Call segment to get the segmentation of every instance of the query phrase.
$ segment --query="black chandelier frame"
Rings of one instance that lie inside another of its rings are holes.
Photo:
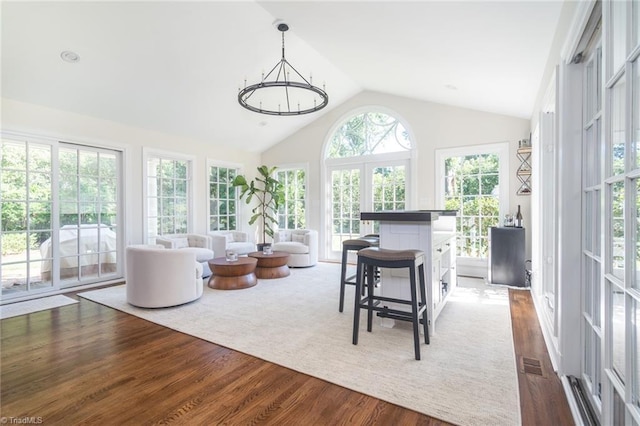
[[[262,78],[261,82],[247,86],[245,81],[245,87],[238,92],[238,101],[241,106],[253,112],[270,115],[283,116],[294,116],[306,114],[318,111],[327,106],[329,97],[325,90],[314,85],[297,71],[285,58],[285,47],[284,34],[289,28],[286,23],[278,23],[277,28],[282,34],[282,59]],[[263,108],[261,102],[256,106],[249,103],[250,100],[258,91],[272,88],[283,88],[285,93],[286,105],[285,111],[281,109],[281,105],[278,106],[278,110],[268,109]],[[319,95],[321,101],[318,105],[314,97],[314,106],[305,106],[301,110],[299,103],[296,109],[292,107],[289,95],[289,88],[307,90]],[[290,72],[287,67],[295,73],[302,81],[290,81]],[[268,82],[268,78],[275,73],[275,79]]]

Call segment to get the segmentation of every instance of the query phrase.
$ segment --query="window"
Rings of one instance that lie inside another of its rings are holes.
[[[278,225],[280,229],[301,229],[306,227],[306,171],[302,168],[283,168],[276,171],[276,179],[283,185],[285,196],[284,202],[279,206],[278,217]]]
[[[458,256],[470,258],[486,259],[488,255],[488,240],[489,228],[500,225],[501,212],[508,212],[508,195],[506,190],[508,186],[508,143],[497,144],[436,151],[438,172],[441,180],[439,187],[440,194],[439,199],[445,209],[457,210]]]
[[[187,159],[153,154],[149,154],[146,161],[146,196],[147,238],[149,243],[155,243],[155,236],[160,235],[179,233],[187,233],[190,227],[191,199],[190,194],[192,161]]]
[[[211,165],[209,167],[209,231],[237,230],[237,209],[238,201],[236,188],[231,184],[238,173],[238,169],[233,167],[227,167]]]
[[[328,158],[344,158],[387,153],[391,152],[406,151],[411,150],[411,143],[407,130],[397,118],[381,112],[366,112],[352,117],[344,122],[332,135],[328,154]]]

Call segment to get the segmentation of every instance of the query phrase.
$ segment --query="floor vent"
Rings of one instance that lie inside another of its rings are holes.
[[[521,357],[521,372],[528,374],[536,375],[544,377],[542,366],[540,360],[526,357]]]

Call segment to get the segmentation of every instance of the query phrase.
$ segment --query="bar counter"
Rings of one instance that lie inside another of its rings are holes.
[[[411,210],[399,211],[361,212],[361,221],[379,221],[380,247],[390,249],[419,249],[425,253],[425,273],[430,333],[435,333],[435,321],[444,307],[449,295],[456,285],[456,273],[455,269],[456,253],[456,222],[457,210]],[[408,274],[386,269],[382,271],[381,278],[380,291],[382,296],[391,297],[410,300]],[[393,327],[394,321],[387,318],[381,318],[382,326]],[[396,305],[395,309],[407,309],[402,305]]]

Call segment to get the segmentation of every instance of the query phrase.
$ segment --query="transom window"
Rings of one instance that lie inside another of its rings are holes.
[[[407,130],[397,118],[380,112],[367,112],[353,116],[338,128],[332,136],[328,153],[328,158],[342,158],[402,151],[407,151],[411,149],[411,143]]]

